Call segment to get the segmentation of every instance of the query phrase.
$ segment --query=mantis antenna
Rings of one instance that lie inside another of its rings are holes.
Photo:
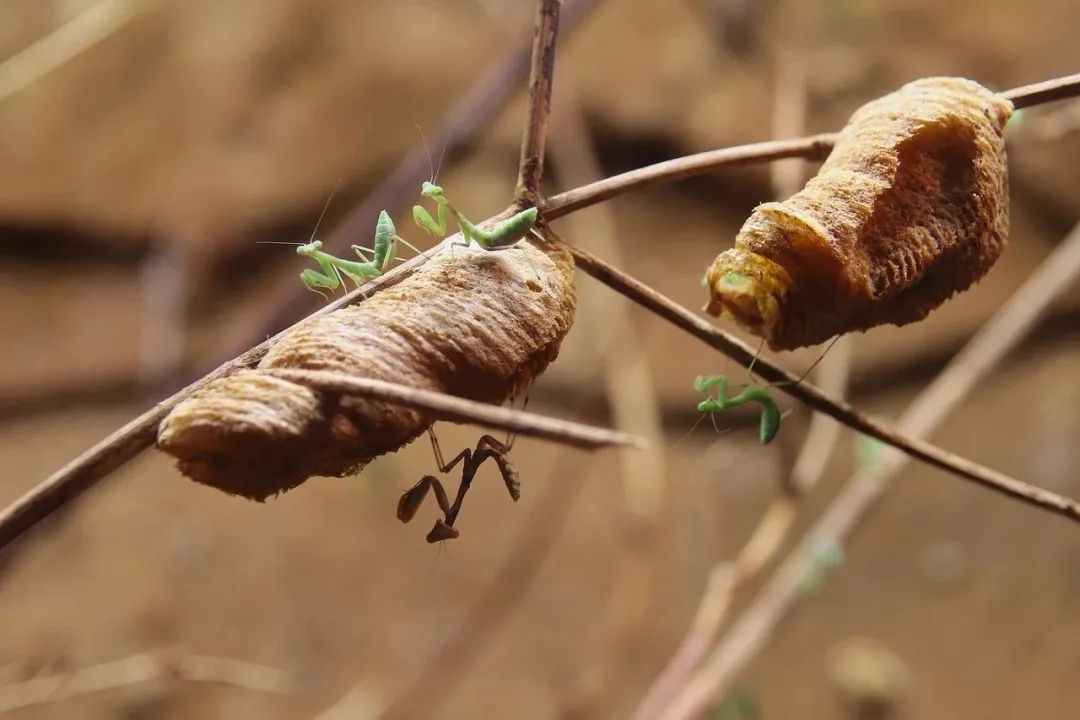
[[[342,182],[342,178],[339,177],[332,190],[320,214],[316,224],[309,238],[309,242],[313,241],[322,221]]]
[[[448,138],[444,136],[444,141],[440,153],[437,164],[432,165],[432,157],[430,151],[430,146],[427,141],[424,133],[419,123],[415,123],[414,126],[417,130],[420,136],[429,163],[430,181],[433,185],[441,170],[441,166],[443,162],[448,144]]]

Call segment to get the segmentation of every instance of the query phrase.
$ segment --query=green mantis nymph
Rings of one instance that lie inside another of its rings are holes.
[[[695,392],[707,392],[716,387],[716,395],[701,401],[696,408],[703,413],[712,413],[722,411],[748,403],[755,402],[761,405],[761,414],[759,432],[760,443],[764,446],[774,439],[780,427],[781,415],[778,407],[765,387],[752,383],[735,396],[728,396],[728,381],[725,375],[697,376],[693,385]]]
[[[336,290],[343,282],[342,275],[352,280],[358,287],[367,281],[375,278],[387,270],[396,257],[397,243],[401,242],[415,251],[420,252],[396,233],[396,229],[388,213],[384,210],[380,212],[377,222],[372,250],[354,244],[352,248],[362,260],[358,261],[339,258],[322,251],[322,241],[315,240],[297,247],[297,254],[314,259],[319,265],[322,272],[306,268],[299,277],[307,288],[321,294],[321,289]],[[372,255],[370,261],[364,253]]]
[[[794,382],[788,381],[762,386],[754,382],[753,367],[761,350],[760,346],[749,367],[751,383],[735,396],[728,396],[728,381],[725,375],[698,376],[693,383],[694,390],[698,392],[707,392],[716,387],[717,392],[715,397],[709,397],[698,403],[697,410],[703,413],[713,413],[722,411],[748,403],[757,402],[761,407],[759,438],[762,445],[770,443],[778,433],[782,417],[777,405],[769,393],[769,388],[792,385],[799,385],[822,360],[839,338],[837,335],[813,363]],[[731,274],[738,280],[737,274]]]
[[[460,213],[446,198],[442,187],[426,181],[422,184],[421,196],[432,199],[437,204],[437,222],[426,209],[419,205],[413,206],[413,216],[416,223],[422,228],[441,239],[447,234],[449,220],[452,215],[465,239],[474,242],[485,250],[497,250],[511,247],[532,231],[537,219],[538,211],[535,207],[526,209],[499,223],[490,230],[485,230],[473,224]]]

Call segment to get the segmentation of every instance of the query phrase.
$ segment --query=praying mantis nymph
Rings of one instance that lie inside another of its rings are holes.
[[[342,259],[322,251],[322,241],[315,240],[297,247],[297,254],[314,259],[319,265],[323,272],[312,269],[305,269],[300,275],[301,280],[308,289],[319,292],[323,289],[334,291],[343,283],[342,274],[352,280],[358,287],[368,280],[375,278],[387,270],[396,257],[397,243],[401,242],[415,251],[420,252],[396,233],[396,229],[388,213],[384,210],[380,212],[377,222],[372,250],[356,245],[351,246],[362,261]],[[369,253],[371,257],[370,261],[363,253]]]
[[[736,395],[728,397],[728,381],[725,375],[697,376],[693,385],[695,392],[707,392],[716,387],[716,395],[701,401],[696,408],[703,413],[712,413],[722,411],[748,403],[755,402],[761,405],[759,433],[760,444],[765,445],[771,442],[779,431],[781,416],[778,406],[764,387],[752,383]]]
[[[762,386],[753,381],[752,367],[758,356],[750,363],[751,383],[735,396],[728,396],[728,381],[725,375],[698,376],[693,383],[694,390],[698,392],[707,392],[716,387],[716,395],[699,402],[697,408],[701,413],[715,413],[756,401],[761,407],[759,437],[761,445],[769,444],[778,433],[782,417],[777,405],[768,392],[768,388],[785,385],[799,385],[813,369],[817,366],[840,337],[836,336],[814,362],[794,383],[787,381],[767,386]],[[746,278],[736,273],[730,273],[724,280],[735,285]]]
[[[447,473],[462,462],[462,477],[455,499],[452,505],[441,482],[433,475],[426,475],[400,498],[397,511],[397,519],[407,523],[413,518],[429,491],[433,491],[436,501],[445,516],[436,520],[432,529],[426,537],[429,544],[457,538],[460,532],[454,526],[466,494],[477,471],[486,460],[491,459],[495,461],[512,500],[516,502],[520,496],[520,482],[517,470],[507,456],[513,445],[513,438],[508,437],[504,443],[487,434],[481,437],[475,448],[463,450],[449,462],[445,462],[434,431],[429,427],[428,432],[440,472]]]
[[[442,187],[426,181],[422,184],[421,193],[422,197],[430,198],[437,204],[437,222],[426,209],[419,205],[413,206],[413,216],[416,223],[422,228],[441,239],[447,234],[450,215],[452,214],[465,240],[474,242],[485,250],[497,250],[511,247],[532,231],[537,219],[538,211],[535,207],[526,209],[499,223],[490,230],[485,230],[473,224],[460,213],[446,198]]]

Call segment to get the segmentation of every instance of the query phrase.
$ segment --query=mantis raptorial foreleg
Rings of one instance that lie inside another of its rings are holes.
[[[437,220],[424,208],[419,205],[413,206],[413,218],[419,226],[440,239],[448,233],[449,219],[453,217],[465,239],[475,243],[486,250],[497,250],[511,247],[531,232],[536,223],[538,212],[537,208],[528,208],[501,222],[489,231],[475,225],[463,216],[446,198],[442,188],[430,182],[423,182],[421,192],[422,197],[431,198],[437,205]]]
[[[297,254],[314,259],[323,270],[322,274],[309,268],[300,274],[301,281],[310,289],[318,292],[320,287],[334,291],[343,283],[342,274],[350,279],[359,287],[365,282],[378,276],[382,272],[374,262],[361,262],[342,259],[321,251],[322,242],[317,240],[297,247]]]
[[[752,383],[735,396],[728,396],[727,389],[728,380],[724,374],[713,376],[700,376],[694,380],[694,391],[707,392],[716,387],[716,395],[699,402],[697,408],[699,412],[706,413],[719,412],[748,403],[755,402],[762,406],[759,432],[759,438],[762,445],[768,444],[774,439],[779,429],[781,418],[779,408],[764,387]]]
[[[415,205],[412,210],[415,223],[422,228],[439,239],[445,237],[449,229],[449,204],[445,202],[440,202],[436,201],[438,220],[432,217],[429,211],[420,205]]]
[[[433,491],[436,501],[444,516],[437,520],[426,538],[429,544],[458,537],[460,532],[453,526],[475,474],[486,460],[491,459],[496,462],[511,498],[516,502],[520,496],[520,479],[516,469],[506,456],[511,450],[512,442],[503,443],[490,435],[482,435],[474,450],[465,449],[449,462],[444,462],[438,441],[433,431],[429,428],[429,434],[440,472],[446,473],[463,462],[462,477],[454,502],[450,503],[442,483],[432,475],[426,475],[415,485],[403,494],[398,504],[397,517],[403,522],[408,522],[413,518],[429,491]]]
[[[761,351],[760,346],[749,367],[751,382],[741,392],[733,396],[728,396],[728,381],[725,375],[698,376],[693,383],[694,390],[698,392],[707,392],[716,388],[716,395],[700,401],[696,409],[703,413],[713,413],[722,411],[748,403],[758,403],[761,407],[759,438],[762,445],[769,444],[778,433],[782,416],[777,405],[768,392],[769,387],[800,384],[813,369],[817,366],[839,338],[835,337],[821,354],[800,377],[793,382],[787,381],[767,386],[758,385],[754,379],[753,370]]]

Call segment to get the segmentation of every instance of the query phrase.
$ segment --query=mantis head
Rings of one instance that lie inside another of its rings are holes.
[[[704,413],[711,413],[720,412],[726,409],[716,398],[709,398],[698,403],[697,408],[698,411]]]
[[[296,251],[298,255],[311,257],[316,252],[321,250],[323,242],[316,240],[309,243],[297,246]]]
[[[442,187],[434,184],[434,183],[426,181],[422,183],[421,194],[424,197],[432,198],[438,201],[444,197],[444,192]]]

